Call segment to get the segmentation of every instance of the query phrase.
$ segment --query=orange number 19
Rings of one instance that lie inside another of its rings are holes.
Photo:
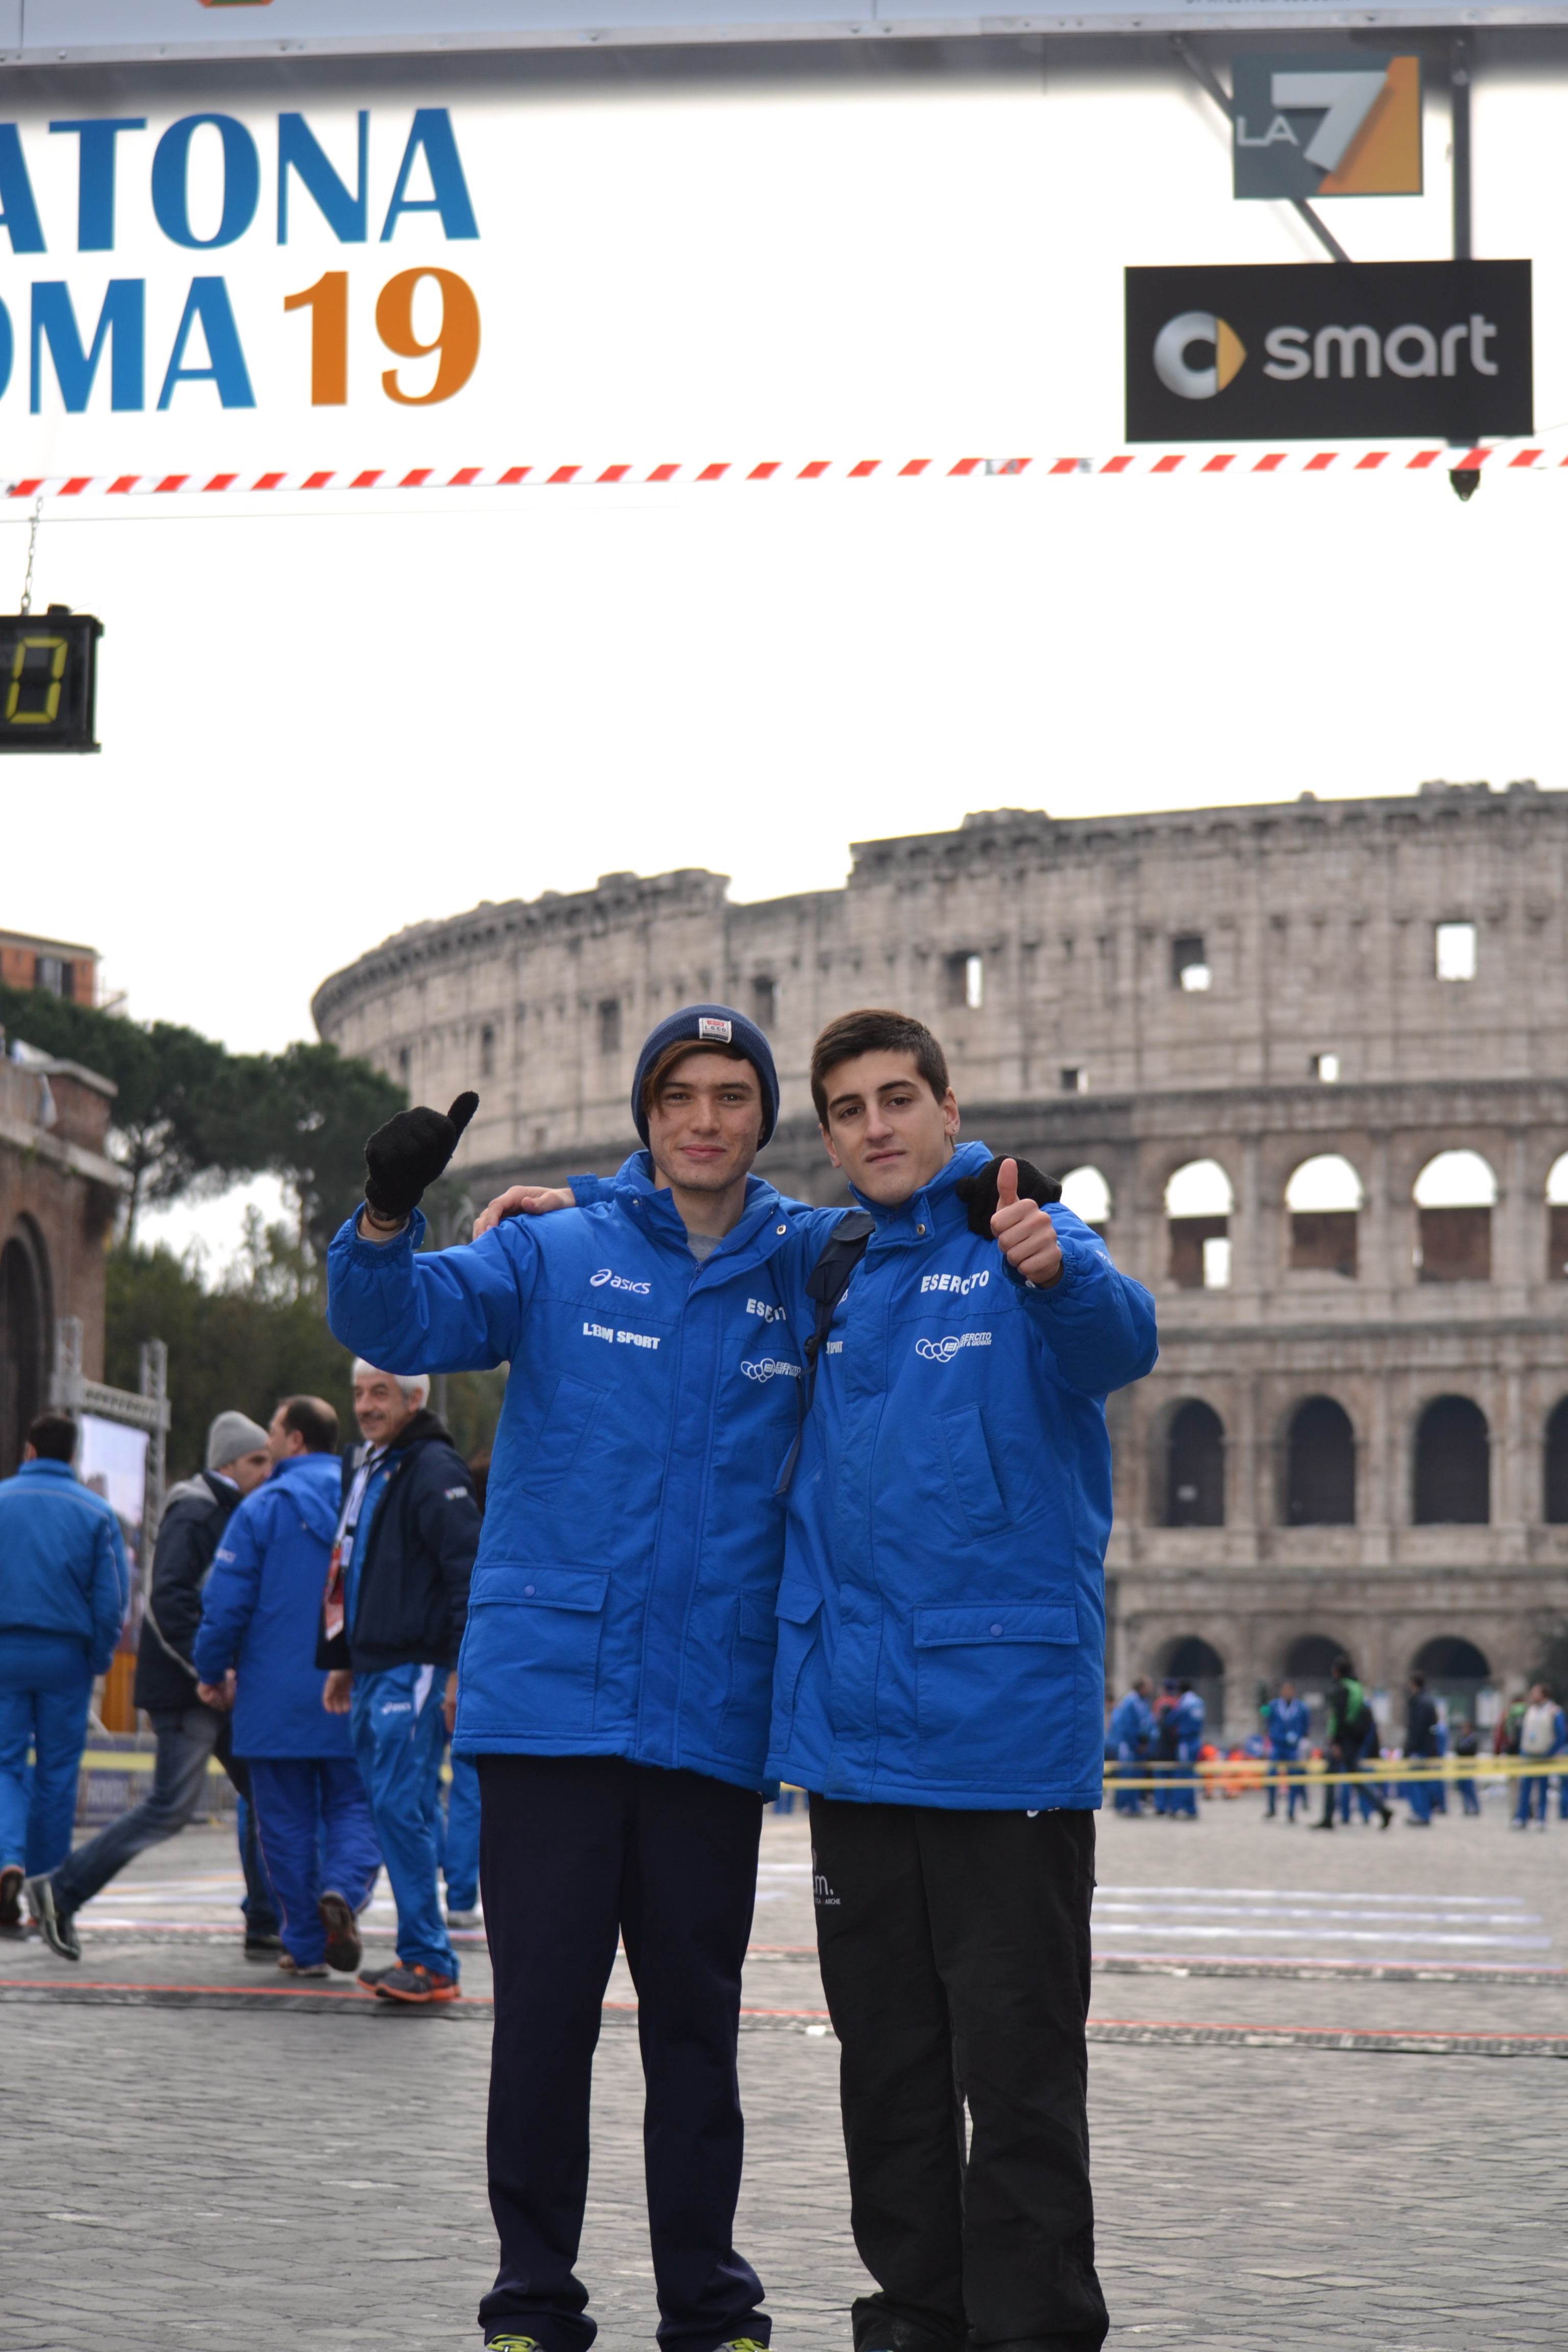
[[[381,381],[386,396],[399,405],[426,405],[448,400],[468,383],[478,362],[480,339],[479,310],[473,289],[462,277],[439,268],[418,268],[398,273],[384,287],[376,302],[375,322],[382,342],[397,357],[409,360],[439,354],[436,373],[428,390],[416,394],[403,390],[396,368],[384,371]],[[307,308],[311,311],[311,405],[339,405],[347,402],[348,272],[330,270],[311,287],[284,298],[286,313]],[[436,281],[442,299],[441,324],[431,341],[422,342],[414,331],[413,309],[416,289],[425,278]]]

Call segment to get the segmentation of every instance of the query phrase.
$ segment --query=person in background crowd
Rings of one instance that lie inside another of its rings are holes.
[[[1568,1722],[1546,1684],[1539,1682],[1531,1687],[1521,1718],[1519,1753],[1523,1763],[1537,1766],[1568,1749]],[[1549,1776],[1543,1772],[1521,1772],[1519,1777],[1518,1794],[1512,1826],[1524,1830],[1533,1817],[1543,1832],[1547,1818]]]
[[[1377,1742],[1377,1726],[1362,1685],[1354,1676],[1350,1659],[1342,1654],[1333,1662],[1329,1705],[1326,1758],[1330,1776],[1359,1772],[1370,1745]],[[1336,1799],[1339,1783],[1331,1776],[1324,1790],[1324,1813],[1315,1829],[1331,1831],[1335,1825]],[[1394,1814],[1380,1789],[1368,1790],[1384,1830],[1392,1824]]]
[[[321,1593],[336,1530],[341,1488],[337,1413],[319,1398],[295,1395],[279,1405],[268,1432],[273,1475],[233,1513],[216,1555],[193,1653],[202,1702],[220,1711],[232,1707],[232,1748],[248,1765],[258,1841],[278,1906],[282,1946],[278,1966],[293,1976],[325,1976],[330,1967],[352,1974],[363,1958],[355,1917],[369,1901],[381,1857],[346,1720],[324,1711],[314,1651]]]
[[[1467,1718],[1456,1718],[1453,1727],[1453,1753],[1458,1759],[1473,1760],[1479,1753],[1479,1740],[1474,1726]],[[1479,1815],[1480,1808],[1475,1780],[1471,1778],[1464,1777],[1456,1780],[1456,1790],[1466,1815]]]
[[[1152,1706],[1152,1685],[1150,1677],[1141,1675],[1111,1713],[1107,1730],[1105,1757],[1115,1768],[1113,1778],[1141,1778],[1146,1776],[1154,1721]],[[1139,1789],[1116,1789],[1113,1807],[1118,1813],[1138,1816],[1142,1811],[1144,1792]]]
[[[1407,1761],[1428,1767],[1436,1760],[1438,1752],[1436,1738],[1438,1717],[1436,1705],[1426,1693],[1424,1675],[1416,1671],[1409,1677],[1404,1755]],[[1405,1791],[1411,1808],[1409,1826],[1430,1827],[1432,1815],[1431,1787],[1427,1780],[1418,1778],[1406,1782]]]
[[[1449,1754],[1449,1737],[1441,1705],[1437,1705],[1437,1719],[1432,1733],[1434,1759],[1440,1764]],[[1446,1780],[1440,1777],[1428,1783],[1428,1791],[1433,1815],[1447,1816],[1447,1791]]]
[[[479,1926],[479,1881],[481,1813],[479,1772],[475,1758],[452,1752],[448,1747],[448,1778],[441,1841],[442,1873],[446,1888],[446,1917],[448,1929],[471,1929]],[[486,1506],[490,1454],[486,1450],[471,1458],[468,1465],[481,1522]]]
[[[1287,1823],[1292,1823],[1298,1805],[1308,1811],[1308,1793],[1298,1769],[1309,1731],[1309,1710],[1304,1701],[1298,1697],[1293,1684],[1287,1679],[1264,1712],[1264,1725],[1271,1767],[1268,1794],[1267,1818],[1275,1818],[1278,1788],[1281,1779],[1287,1783]]]
[[[1494,1754],[1500,1756],[1516,1756],[1520,1754],[1521,1731],[1526,1701],[1521,1697],[1510,1701],[1500,1712],[1494,1728],[1492,1745]]]
[[[1175,1701],[1167,1717],[1173,1740],[1177,1765],[1190,1768],[1196,1765],[1204,1741],[1206,1711],[1190,1679],[1179,1681]],[[1169,1817],[1198,1820],[1196,1774],[1190,1769],[1175,1773],[1165,1804]]]
[[[78,1444],[78,1424],[63,1412],[37,1416],[28,1427],[21,1468],[0,1485],[0,1928],[20,1930],[22,1889],[54,1949],[79,1958],[79,1947],[69,1930],[49,1932],[55,1911],[47,1892],[49,1870],[68,1853],[93,1682],[110,1665],[128,1603],[130,1579],[119,1524],[108,1503],[78,1482],[71,1468]]]
[[[1173,1773],[1179,1747],[1179,1735],[1176,1721],[1177,1684],[1173,1677],[1163,1679],[1160,1692],[1152,1703],[1152,1728],[1150,1743],[1150,1771],[1157,1784],[1153,1793],[1153,1812],[1163,1817],[1171,1811],[1174,1793],[1169,1783]]]
[[[391,1968],[363,1971],[360,1979],[387,2001],[425,2005],[458,1997],[458,1966],[443,1917],[439,1894],[439,1775],[444,1736],[450,1737],[457,1699],[457,1668],[480,1525],[471,1479],[441,1420],[428,1407],[428,1377],[384,1371],[361,1359],[353,1367],[353,1402],[363,1442],[342,1454],[340,1513],[328,1575],[316,1664],[329,1669],[321,1702],[330,1713],[345,1714],[397,1909],[397,1962]]]
[[[196,1815],[205,1790],[209,1760],[216,1755],[240,1799],[239,1843],[247,1890],[243,1904],[246,1958],[271,1965],[280,1948],[271,1891],[257,1848],[247,1767],[233,1756],[228,1714],[202,1704],[190,1653],[201,1614],[202,1594],[220,1538],[233,1511],[268,1475],[272,1465],[266,1430],[237,1410],[216,1416],[208,1430],[205,1471],[170,1489],[160,1522],[139,1643],[132,1703],[149,1716],[157,1743],[150,1796],[75,1851],[40,1892],[43,1930],[55,1949],[72,1958],[80,1955],[70,1916],[143,1850],[176,1835]],[[50,1908],[63,1940],[49,1932]]]

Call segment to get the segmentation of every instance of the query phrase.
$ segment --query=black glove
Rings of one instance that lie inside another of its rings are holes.
[[[405,1218],[420,1200],[426,1188],[440,1177],[453,1156],[458,1141],[479,1103],[476,1093],[464,1092],[444,1115],[426,1107],[416,1107],[395,1115],[370,1138],[364,1149],[368,1173],[364,1196],[372,1210],[384,1218]]]
[[[996,1156],[977,1173],[961,1180],[954,1188],[957,1196],[967,1204],[969,1230],[981,1238],[992,1238],[992,1221],[998,1205],[998,1174],[1004,1157],[1016,1159],[1018,1198],[1028,1198],[1044,1206],[1061,1198],[1061,1182],[1039,1171],[1031,1161],[1014,1153]]]

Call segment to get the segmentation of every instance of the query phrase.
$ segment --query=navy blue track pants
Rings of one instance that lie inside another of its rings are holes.
[[[480,1757],[482,1801],[480,1878],[496,1996],[488,2136],[489,2193],[502,2254],[496,2284],[479,2309],[488,2336],[514,2332],[536,2336],[545,2352],[585,2352],[597,2332],[575,2270],[588,2179],[591,2074],[604,1995],[621,1936],[638,1997],[638,2033],[647,2089],[644,2138],[650,2237],[664,2352],[709,2352],[733,2337],[769,2338],[758,2277],[731,2244],[743,2150],[736,2059],[742,1968],[752,1924],[762,1806],[759,1795],[692,1772],[639,1766],[617,1758]]]

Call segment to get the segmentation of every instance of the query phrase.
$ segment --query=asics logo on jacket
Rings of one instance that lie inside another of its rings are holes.
[[[651,1295],[651,1282],[632,1280],[616,1275],[608,1267],[602,1267],[590,1276],[590,1286],[600,1287],[607,1286],[614,1289],[645,1297]]]

